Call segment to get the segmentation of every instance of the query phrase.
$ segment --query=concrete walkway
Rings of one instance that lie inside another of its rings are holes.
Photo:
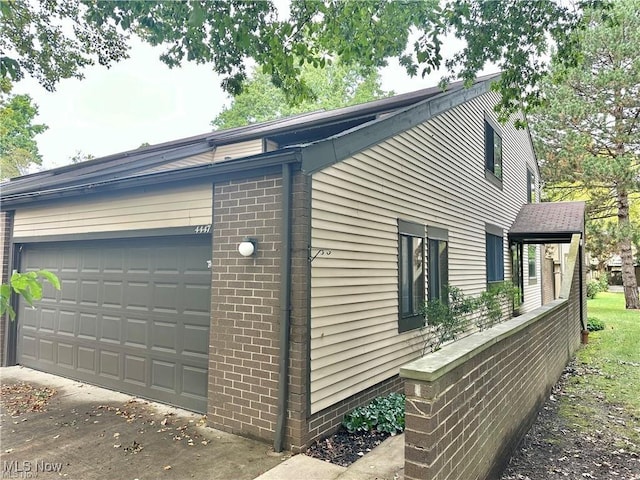
[[[255,480],[348,480],[402,480],[404,476],[404,433],[389,438],[376,448],[348,467],[342,467],[301,454],[291,457],[267,472],[259,476]]]
[[[76,381],[18,366],[0,368],[0,382],[3,388],[24,383],[27,387],[6,390],[0,405],[0,439],[3,468],[3,478],[24,478],[27,473],[39,473],[37,478],[46,479],[59,477],[90,479],[116,478],[144,480],[164,479],[253,480],[398,480],[403,478],[404,456],[404,435],[391,437],[346,469],[302,454],[293,456],[274,454],[268,444],[229,434],[207,427],[201,415]],[[30,409],[38,399],[43,386],[56,391],[42,408]]]

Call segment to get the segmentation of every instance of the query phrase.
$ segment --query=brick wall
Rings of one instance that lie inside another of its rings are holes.
[[[214,185],[213,219],[212,296],[209,367],[208,420],[214,427],[227,431],[272,440],[276,422],[279,345],[279,330],[280,232],[282,217],[282,179],[278,176],[267,176],[248,180],[227,182]],[[238,254],[237,247],[244,237],[255,238],[258,242],[256,255],[247,258]]]
[[[10,247],[13,218],[12,212],[0,212],[0,283],[6,283],[9,277]],[[0,365],[5,365],[5,359],[7,320],[6,315],[0,318]]]
[[[273,441],[277,418],[278,387],[280,352],[280,281],[282,210],[282,178],[279,174],[257,178],[221,183],[214,185],[213,223],[214,227],[212,265],[212,318],[210,340],[208,421],[214,427],[234,433]],[[304,446],[307,434],[308,318],[308,249],[309,215],[308,206],[309,186],[307,177],[297,172],[292,180],[292,274],[288,414],[285,426],[285,449]],[[239,255],[237,245],[245,236],[257,240],[257,253],[248,259]]]
[[[513,449],[529,428],[546,397],[580,342],[580,304],[579,283],[585,280],[579,276],[577,262],[570,278],[572,284],[564,289],[565,297],[510,321],[461,340],[402,368],[401,374],[405,379],[406,409],[405,458],[405,479],[481,479],[498,478]],[[576,244],[573,249],[574,257],[578,250]]]

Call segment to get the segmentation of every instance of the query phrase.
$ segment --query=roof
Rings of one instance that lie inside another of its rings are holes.
[[[111,188],[117,183],[133,186],[132,180],[148,184],[174,181],[183,178],[201,178],[236,169],[240,171],[285,162],[298,162],[306,173],[321,169],[371,145],[422,122],[427,119],[489,90],[491,82],[498,78],[499,73],[478,78],[468,90],[461,81],[449,84],[445,92],[438,86],[329,111],[317,111],[247,126],[212,132],[119,153],[79,163],[19,177],[0,184],[0,195],[3,209],[16,205],[62,196],[69,196]],[[192,166],[180,160],[213,151],[218,146],[251,140],[261,138],[273,139],[280,146],[279,150],[212,164],[206,160]]]
[[[516,241],[522,241],[526,243],[535,243],[539,241],[550,242],[569,242],[573,234],[584,234],[585,210],[585,202],[551,202],[524,204],[516,218],[509,232],[509,239]]]

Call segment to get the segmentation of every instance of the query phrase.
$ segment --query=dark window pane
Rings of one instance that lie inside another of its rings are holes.
[[[420,307],[424,300],[424,270],[423,239],[415,237],[412,238],[413,254],[413,271],[412,275],[413,287],[413,301],[411,314],[417,314]]]
[[[401,278],[400,293],[401,291],[401,311],[404,316],[411,310],[411,267],[410,269],[411,261],[410,257],[411,247],[411,237],[405,236],[401,236],[400,262]]]

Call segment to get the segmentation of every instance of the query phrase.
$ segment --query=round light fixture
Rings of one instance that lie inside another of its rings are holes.
[[[256,248],[255,247],[255,242],[250,239],[244,239],[238,246],[238,251],[242,256],[247,257],[252,256],[255,252]]]

